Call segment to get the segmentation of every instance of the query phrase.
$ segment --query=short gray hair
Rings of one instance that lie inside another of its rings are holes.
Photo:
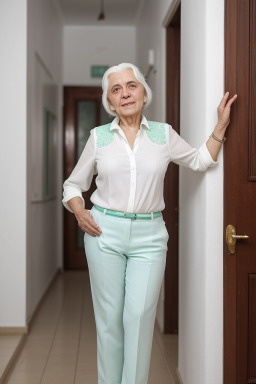
[[[117,116],[116,112],[110,109],[107,98],[108,84],[108,76],[112,73],[120,72],[125,69],[130,68],[132,69],[135,77],[139,82],[143,85],[146,92],[146,101],[143,108],[147,108],[150,104],[152,100],[152,92],[150,88],[146,82],[144,75],[141,72],[138,67],[137,68],[134,64],[128,63],[121,63],[121,64],[114,66],[110,67],[104,74],[102,80],[102,87],[103,91],[102,96],[102,103],[107,113],[113,116]]]

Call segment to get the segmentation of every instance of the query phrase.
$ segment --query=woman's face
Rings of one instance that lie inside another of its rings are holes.
[[[144,103],[145,91],[144,86],[140,83],[138,81],[134,75],[132,68],[128,68],[121,71],[122,72],[113,73],[108,76],[108,91],[107,95],[109,104],[117,114],[121,117],[123,116],[126,117],[134,116],[141,113]]]

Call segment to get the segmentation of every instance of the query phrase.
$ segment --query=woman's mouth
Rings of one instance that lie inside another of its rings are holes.
[[[130,103],[126,103],[121,106],[123,107],[128,107],[134,104],[136,102],[128,102]]]

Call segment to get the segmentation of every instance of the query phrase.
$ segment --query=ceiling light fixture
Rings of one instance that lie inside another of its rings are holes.
[[[101,6],[100,13],[98,17],[98,20],[103,20],[105,19],[104,6],[104,0],[101,0]]]

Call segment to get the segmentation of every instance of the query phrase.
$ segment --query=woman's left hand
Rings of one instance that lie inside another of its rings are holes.
[[[217,109],[218,115],[218,126],[224,129],[226,129],[230,121],[230,115],[231,107],[232,103],[236,100],[237,96],[237,94],[236,94],[227,102],[229,96],[229,92],[226,92],[221,101]]]
[[[229,92],[226,92],[221,101],[217,109],[218,115],[218,122],[215,127],[213,132],[215,136],[221,140],[224,138],[226,129],[229,124],[230,120],[230,115],[231,107],[232,103],[236,100],[237,96],[237,94],[235,94],[228,102]],[[218,154],[221,147],[221,142],[220,142],[216,140],[211,136],[210,136],[207,142],[207,146],[213,160],[217,161]]]

